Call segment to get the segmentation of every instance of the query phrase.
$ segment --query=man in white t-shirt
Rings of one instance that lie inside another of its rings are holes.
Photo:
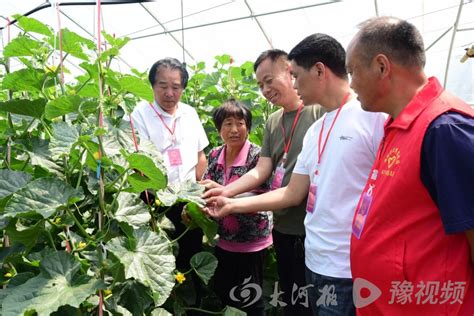
[[[318,103],[328,112],[309,128],[303,140],[303,148],[299,156],[288,186],[259,196],[233,200],[222,197],[209,198],[209,213],[214,216],[224,216],[230,213],[244,213],[262,209],[272,210],[297,204],[308,196],[305,223],[306,236],[305,243],[305,257],[307,288],[314,313],[320,315],[356,315],[352,299],[352,284],[349,253],[352,221],[355,209],[373,163],[379,143],[383,135],[383,126],[386,116],[378,113],[370,113],[363,111],[351,91],[345,67],[345,51],[339,42],[326,34],[314,34],[306,38],[293,48],[289,55],[292,65],[292,73],[295,80],[294,85],[305,105]]]
[[[142,102],[136,106],[131,116],[135,127],[138,131],[140,138],[152,141],[161,153],[168,177],[168,184],[200,180],[207,165],[207,161],[203,150],[209,143],[202,125],[195,109],[188,105],[179,101],[186,86],[189,77],[184,64],[173,58],[166,58],[158,61],[151,67],[148,78],[154,93],[154,103]],[[202,232],[199,228],[187,232],[183,237],[178,240],[179,252],[176,261],[176,268],[186,272],[190,267],[189,262],[192,256],[202,249]],[[177,204],[165,214],[175,225],[175,231],[170,235],[170,239],[175,239],[185,231],[186,227],[181,221],[182,204]],[[198,286],[195,291],[200,291]]]

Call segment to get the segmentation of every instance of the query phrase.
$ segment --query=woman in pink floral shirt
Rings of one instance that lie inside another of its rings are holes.
[[[256,293],[251,293],[249,298],[246,291],[242,291],[246,284],[257,284],[262,290],[264,260],[267,248],[272,244],[271,228],[272,230],[271,213],[263,211],[251,214],[233,214],[218,220],[219,227],[218,232],[220,238],[214,252],[219,262],[214,277],[214,287],[224,304],[236,307],[245,311],[249,315],[264,315],[264,305],[262,296],[248,307],[243,307],[252,301]],[[211,150],[208,159],[208,167],[203,177],[204,182],[208,188],[212,181],[212,187],[225,185],[234,181],[255,167],[259,158],[260,148],[248,140],[252,118],[250,110],[240,102],[233,100],[229,100],[216,109],[213,114],[213,119],[223,141],[224,145]],[[256,194],[264,192],[269,188],[266,184],[258,190],[249,194]]]

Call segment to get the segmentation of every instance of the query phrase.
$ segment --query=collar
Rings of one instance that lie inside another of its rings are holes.
[[[391,116],[385,123],[385,128],[393,128],[408,129],[410,126],[416,119],[444,90],[444,89],[439,82],[436,77],[430,77],[427,84],[413,97],[407,105],[400,113],[394,121]]]
[[[180,103],[182,102],[178,102],[177,108],[175,113],[172,115],[162,109],[158,104],[156,100],[155,101],[154,99],[153,106],[163,117],[170,118],[177,118],[181,116],[183,111],[182,106],[180,106]]]
[[[232,168],[233,167],[245,166],[250,148],[250,141],[247,139],[236,158],[234,160],[232,164]],[[224,166],[225,166],[225,153],[227,145],[223,145],[217,161],[217,164]]]

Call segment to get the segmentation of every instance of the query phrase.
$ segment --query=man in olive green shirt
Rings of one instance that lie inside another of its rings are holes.
[[[263,52],[256,60],[254,67],[259,86],[265,98],[282,109],[272,113],[266,123],[264,139],[260,158],[255,168],[236,181],[222,188],[209,188],[204,197],[220,195],[228,197],[232,197],[241,193],[250,191],[261,184],[273,175],[272,189],[287,185],[289,181],[298,156],[302,148],[303,138],[308,128],[324,113],[320,105],[310,106],[304,106],[293,86],[290,66],[286,52],[276,49],[271,49]],[[282,295],[282,299],[284,303],[285,315],[312,315],[310,307],[304,302],[298,301],[298,289],[305,286],[305,267],[304,240],[305,234],[304,221],[306,200],[303,204],[274,212],[274,218],[273,241],[277,257],[277,265]],[[293,285],[298,286],[295,293]]]

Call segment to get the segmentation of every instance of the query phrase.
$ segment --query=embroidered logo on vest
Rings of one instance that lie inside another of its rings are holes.
[[[395,174],[395,166],[399,165],[400,163],[400,159],[401,155],[400,150],[398,147],[393,147],[386,156],[384,160],[385,163],[387,167],[387,169],[383,169],[381,172],[383,175],[393,177]]]

